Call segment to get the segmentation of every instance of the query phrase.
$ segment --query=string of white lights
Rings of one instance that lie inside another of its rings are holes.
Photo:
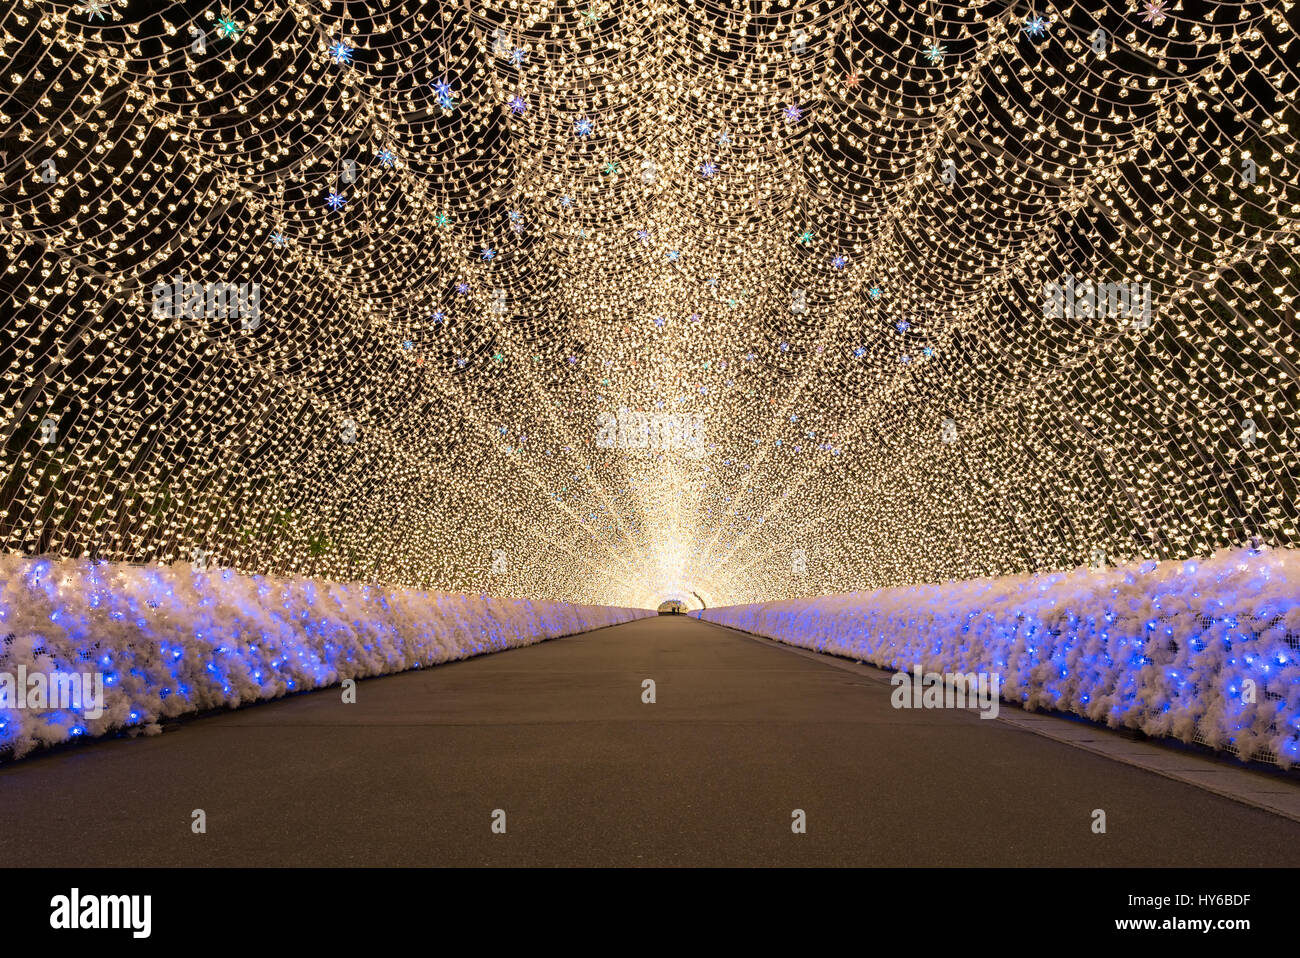
[[[134,561],[201,561],[234,569],[621,605],[744,602],[927,581],[1196,555],[1252,538],[1294,545],[1297,185],[1294,32],[1284,4],[1145,0],[1141,4],[866,2],[372,3],[266,0],[236,5],[16,2],[0,11],[0,287],[9,317],[0,385],[4,449],[0,539],[9,550]]]

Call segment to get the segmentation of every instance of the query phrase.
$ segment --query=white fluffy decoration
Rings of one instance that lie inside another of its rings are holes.
[[[704,619],[808,649],[864,660],[886,669],[909,670],[918,662],[925,671],[1000,674],[1003,698],[1028,708],[1070,711],[1108,724],[1205,744],[1287,767],[1300,759],[1300,558],[1298,550],[1224,550],[1207,559],[1155,562],[1098,571],[1088,569],[882,589],[871,592],[717,608],[698,613]]]
[[[0,672],[103,672],[106,702],[102,717],[89,718],[83,709],[0,708],[0,757],[20,757],[36,747],[133,726],[156,734],[157,720],[217,707],[232,707],[335,684],[344,679],[371,677],[525,645],[652,615],[654,611],[470,595],[416,592],[361,583],[344,584],[193,569],[182,561],[166,567],[5,555],[0,560]]]

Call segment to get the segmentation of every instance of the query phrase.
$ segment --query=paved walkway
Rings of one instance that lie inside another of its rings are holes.
[[[888,685],[691,618],[663,616],[441,667],[362,682],[353,706],[332,689],[190,722],[157,737],[105,741],[36,757],[0,769],[0,865],[746,865],[977,866],[1300,865],[1300,824],[974,713],[892,709]],[[206,811],[207,834],[192,834],[191,813]],[[794,809],[806,813],[807,834],[791,833]],[[1094,808],[1106,811],[1106,834],[1092,833]],[[656,682],[656,704],[642,704],[644,679]],[[505,811],[506,834],[492,834],[493,811]]]

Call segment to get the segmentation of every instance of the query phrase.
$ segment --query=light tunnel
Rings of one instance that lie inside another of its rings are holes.
[[[149,824],[176,811],[125,783],[164,778],[211,822],[238,820],[239,797],[320,789],[326,821],[370,836],[353,864],[413,864],[392,838],[434,806],[443,822],[424,864],[982,866],[1294,865],[1300,857],[1300,564],[1297,527],[1297,79],[1294,11],[1284,2],[903,3],[872,0],[653,2],[254,0],[244,4],[0,1],[0,304],[0,801],[15,829],[0,847],[16,856],[69,817],[101,829],[72,866],[170,865],[317,865],[326,857],[301,820],[278,808],[234,838],[175,845]],[[317,779],[306,753],[358,769],[399,798],[372,801]],[[971,768],[969,805],[944,806],[920,757]],[[587,853],[555,815],[567,790],[593,836]],[[907,798],[872,820],[860,802],[893,789]],[[862,835],[899,836],[897,854],[881,862]],[[1027,824],[1015,835],[994,810],[1009,807]],[[690,615],[655,617],[671,601]]]

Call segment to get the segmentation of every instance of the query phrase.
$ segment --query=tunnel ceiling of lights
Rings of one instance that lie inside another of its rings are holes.
[[[1294,3],[841,3],[255,2],[231,6],[108,0],[80,4],[16,2],[0,14],[0,213],[4,452],[0,536],[7,550],[136,562],[194,562],[246,571],[653,607],[667,597],[716,604],[1205,552],[1249,539],[1296,542],[1297,48]]]

